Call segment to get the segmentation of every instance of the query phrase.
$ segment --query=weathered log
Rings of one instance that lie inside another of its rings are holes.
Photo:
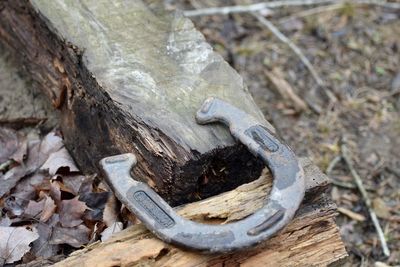
[[[196,124],[194,114],[207,96],[218,96],[264,121],[262,113],[255,105],[241,78],[206,42],[190,21],[178,13],[167,13],[159,2],[91,0],[78,1],[72,0],[48,0],[15,1],[0,1],[0,40],[15,52],[27,71],[40,86],[55,106],[61,110],[62,121],[61,125],[67,146],[78,164],[86,171],[97,171],[97,163],[103,157],[125,152],[134,152],[140,161],[134,172],[135,176],[151,185],[171,204],[194,200],[232,189],[240,184],[256,179],[261,172],[262,164],[251,156],[244,147],[235,143],[227,129],[219,125],[201,126]]]
[[[325,197],[322,193],[327,190],[329,184],[327,177],[320,172],[309,160],[303,159],[301,161],[306,173],[306,197],[295,219],[275,237],[266,241],[258,247],[250,250],[228,254],[207,255],[186,251],[165,243],[156,238],[141,225],[135,225],[115,235],[108,241],[95,243],[82,250],[74,252],[71,256],[55,266],[172,266],[314,266],[325,266],[345,258],[347,254],[334,221],[336,212],[334,204]],[[204,200],[176,208],[179,214],[188,218],[208,223],[226,223],[246,217],[261,206],[266,196],[266,192],[271,188],[271,177],[266,172],[261,178],[248,184],[243,185],[229,192]]]

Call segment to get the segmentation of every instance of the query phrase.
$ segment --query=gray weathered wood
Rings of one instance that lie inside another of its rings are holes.
[[[62,110],[62,127],[68,147],[78,163],[85,170],[96,171],[99,158],[122,152],[133,152],[138,156],[139,164],[135,171],[135,175],[157,189],[168,200],[173,203],[192,200],[235,187],[239,184],[257,178],[262,168],[242,146],[236,144],[227,129],[221,126],[198,126],[193,115],[207,96],[217,96],[238,106],[262,120],[263,116],[254,103],[241,77],[207,43],[189,19],[184,18],[179,12],[171,13],[164,10],[160,1],[88,0],[77,1],[73,0],[33,0],[29,1],[1,1],[0,31],[1,41],[13,49],[35,81],[39,83],[54,105]]]

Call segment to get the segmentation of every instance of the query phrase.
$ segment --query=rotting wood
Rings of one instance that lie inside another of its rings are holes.
[[[202,126],[196,124],[194,114],[206,97],[217,96],[245,110],[263,121],[264,117],[255,104],[241,78],[211,47],[194,27],[190,20],[177,13],[166,13],[159,1],[151,1],[61,0],[49,1],[45,0],[0,2],[0,39],[20,60],[29,74],[40,85],[55,107],[61,110],[61,124],[67,147],[83,171],[98,171],[97,163],[103,157],[125,152],[134,152],[138,158],[138,165],[134,171],[134,175],[156,189],[171,205],[191,201],[234,188],[240,184],[257,179],[263,166],[244,147],[235,143],[228,130],[220,125]]]
[[[117,234],[107,241],[102,243],[95,243],[82,250],[74,252],[70,257],[56,264],[56,266],[171,266],[289,266],[325,266],[339,261],[345,258],[347,254],[340,237],[339,231],[334,221],[336,210],[334,204],[322,194],[329,186],[328,179],[309,160],[301,159],[302,164],[305,170],[307,187],[305,200],[296,217],[288,226],[275,237],[265,242],[255,249],[223,255],[206,255],[182,250],[159,240],[146,230],[141,224],[133,226]],[[204,222],[213,223],[225,223],[246,217],[260,207],[265,199],[266,193],[271,187],[271,177],[265,172],[261,178],[253,182],[241,186],[236,189],[208,199],[178,207],[177,211],[182,216]]]

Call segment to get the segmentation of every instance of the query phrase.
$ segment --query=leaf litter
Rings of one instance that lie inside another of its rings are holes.
[[[96,175],[83,175],[64,146],[62,138],[58,131],[52,131],[42,138],[35,135],[25,135],[11,129],[0,127],[0,165],[11,160],[8,168],[0,169],[0,265],[11,263],[24,263],[35,259],[39,260],[50,259],[61,253],[66,253],[101,238],[106,239],[116,232],[122,230],[124,223],[118,220],[119,208],[118,203],[112,197],[107,187],[96,179]]]

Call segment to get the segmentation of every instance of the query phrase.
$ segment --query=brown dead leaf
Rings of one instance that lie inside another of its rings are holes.
[[[120,208],[119,202],[117,200],[114,194],[111,194],[107,201],[106,205],[103,212],[103,222],[109,227],[113,225],[118,219],[118,216]]]
[[[76,197],[70,200],[62,200],[59,207],[60,222],[63,227],[73,227],[77,226],[83,222],[82,219],[81,219],[84,213],[87,208],[86,204],[83,202],[78,200],[78,197]]]
[[[62,139],[53,132],[48,133],[42,140],[33,140],[28,143],[28,156],[25,164],[26,168],[27,174],[31,173],[39,169],[39,167],[43,165],[48,158],[50,154],[59,150],[63,147]]]
[[[56,206],[54,200],[50,197],[46,196],[42,212],[40,216],[40,221],[45,222],[53,215],[56,209]]]
[[[37,173],[33,175],[22,179],[21,179],[16,186],[12,195],[17,198],[28,200],[35,199],[38,191],[43,188],[49,187],[49,179],[47,179],[44,175],[40,173]]]
[[[69,153],[65,147],[63,147],[58,151],[51,153],[45,163],[41,166],[40,170],[48,170],[48,171],[50,175],[54,175],[59,171],[64,168],[68,169],[68,172],[79,172],[79,170],[76,166],[72,158]]]
[[[12,158],[12,155],[18,150],[21,145],[21,139],[16,131],[6,128],[0,128],[0,163],[2,163]]]
[[[47,135],[45,137],[42,141],[38,140],[32,140],[28,142],[28,155],[26,161],[22,164],[9,170],[8,172],[0,176],[0,184],[2,185],[0,188],[0,197],[4,196],[7,193],[14,187],[20,179],[35,172],[38,168],[44,164],[50,154],[59,150],[60,150],[63,145],[62,140],[58,135],[57,137],[53,131]]]
[[[43,199],[38,202],[31,200],[29,202],[26,208],[25,207],[24,215],[29,218],[38,218],[42,212],[44,206],[45,200],[46,199]]]
[[[89,243],[89,239],[90,229],[85,226],[81,224],[75,227],[67,228],[66,228],[58,226],[54,227],[50,242],[50,244],[68,244],[74,247],[78,248],[85,244]]]
[[[89,209],[85,211],[85,219],[93,221],[101,221],[103,217],[103,211],[107,202],[108,198],[110,194],[109,192],[101,192],[97,193],[95,192],[91,192],[80,196],[79,199],[85,203]]]
[[[4,263],[12,263],[21,259],[25,253],[27,253],[30,249],[29,244],[38,238],[39,236],[36,229],[29,230],[24,227],[4,227],[0,226],[0,263],[1,267]]]
[[[56,202],[57,206],[59,206],[61,201],[61,192],[60,188],[61,186],[59,181],[51,181],[50,186],[50,195],[55,202]]]
[[[13,217],[22,215],[24,212],[24,208],[26,204],[25,202],[27,202],[25,200],[16,198],[14,196],[10,196],[6,198],[4,202],[4,207],[10,217]]]
[[[50,244],[51,234],[52,236],[53,231],[53,227],[58,223],[59,219],[59,215],[57,214],[53,214],[51,218],[45,223],[40,223],[36,225],[37,230],[39,235],[39,238],[33,242],[31,252],[38,257],[47,258],[51,257],[57,254],[59,246],[59,245]]]
[[[62,177],[64,185],[75,195],[78,195],[81,187],[85,180],[86,180],[86,176],[80,175],[63,175]]]
[[[389,219],[387,218],[391,217],[390,209],[389,208],[383,200],[383,199],[378,197],[374,199],[373,198],[372,205],[374,210],[377,216],[384,219]]]

